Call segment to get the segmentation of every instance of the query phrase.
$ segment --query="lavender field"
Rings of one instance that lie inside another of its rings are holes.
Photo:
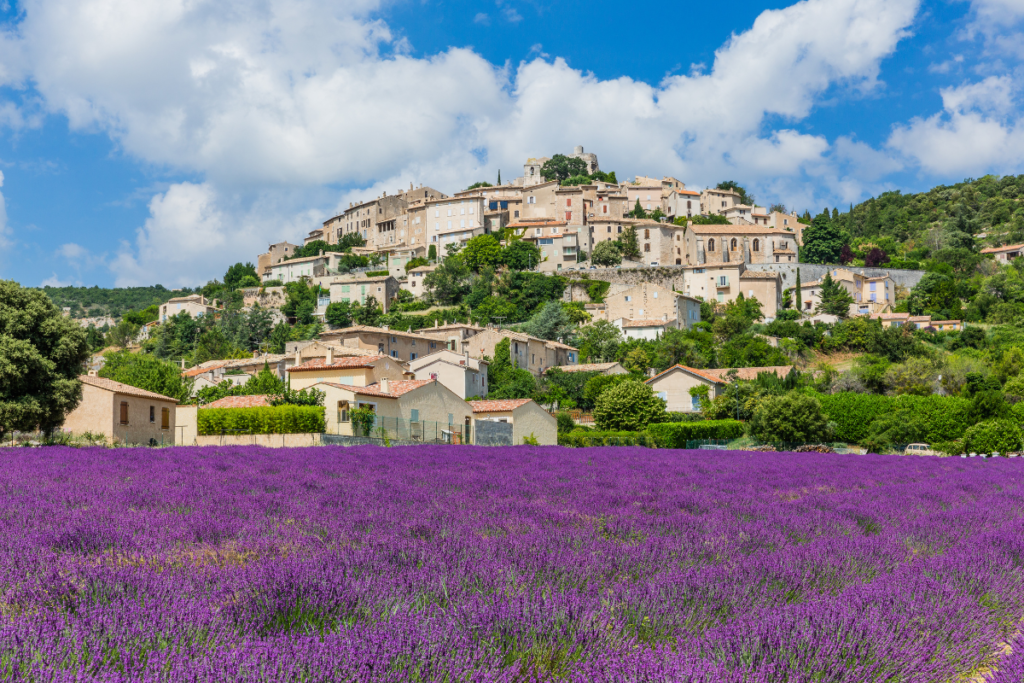
[[[2,625],[0,632],[0,679],[23,681],[830,681],[1022,681],[1024,675],[1024,462],[806,454],[696,452],[631,449],[326,448],[281,450],[237,447],[214,449],[116,450],[0,449]]]

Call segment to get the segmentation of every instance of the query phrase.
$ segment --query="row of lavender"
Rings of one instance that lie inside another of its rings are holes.
[[[1004,654],[1024,618],[1024,462],[838,455],[703,453],[639,449],[476,448],[311,449],[275,450],[240,447],[217,449],[0,451],[0,580],[3,586],[0,679],[29,681],[727,681],[956,681],[982,675],[1000,683],[1020,680],[1024,653]]]

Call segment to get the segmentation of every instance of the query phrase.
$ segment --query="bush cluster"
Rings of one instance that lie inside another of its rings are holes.
[[[321,433],[325,429],[325,413],[322,407],[308,406],[282,405],[277,407],[200,409],[197,418],[199,435],[239,434],[268,434]]]
[[[558,438],[558,445],[576,448],[604,446],[643,446],[651,448],[656,447],[654,439],[646,432],[578,430],[566,433],[559,433]]]
[[[685,449],[688,441],[706,439],[732,439],[742,437],[744,429],[743,423],[735,420],[714,420],[712,421],[664,423],[649,425],[646,431],[653,438],[657,448]]]

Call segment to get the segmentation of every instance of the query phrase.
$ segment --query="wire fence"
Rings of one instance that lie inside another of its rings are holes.
[[[366,438],[378,439],[382,441],[393,440],[407,442],[441,444],[472,444],[471,426],[467,424],[449,423],[422,420],[414,421],[376,415],[372,425],[352,420],[344,422],[339,420],[335,434]]]

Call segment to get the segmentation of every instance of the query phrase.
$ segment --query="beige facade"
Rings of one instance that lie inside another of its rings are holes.
[[[407,276],[406,265],[415,258],[426,258],[427,254],[427,248],[422,245],[416,247],[402,248],[391,251],[388,260],[388,266],[389,274],[398,280],[404,280]]]
[[[370,351],[402,361],[409,361],[447,347],[448,341],[446,337],[428,332],[410,332],[384,327],[356,326],[325,332],[320,335],[320,341],[338,343],[347,348],[354,348]]]
[[[939,331],[962,331],[965,327],[962,321],[956,320],[933,321],[930,316],[912,316],[908,313],[884,313],[869,316],[873,319],[878,319],[883,328],[908,326],[914,329],[921,329],[932,328]]]
[[[274,264],[278,263],[288,256],[291,256],[299,246],[286,242],[280,242],[278,243],[269,245],[268,252],[258,255],[257,272],[261,279],[269,278],[270,273],[270,267]]]
[[[724,215],[726,209],[740,204],[740,195],[732,190],[721,190],[709,188],[703,191],[700,196],[701,213],[705,215]]]
[[[174,445],[175,441],[175,416],[177,400],[104,378],[89,376],[81,376],[83,395],[80,404],[66,416],[63,426],[64,431],[80,434],[87,432],[104,435],[110,443],[149,445],[154,443]]]
[[[686,228],[683,239],[684,262],[680,265],[705,265],[735,263],[753,263],[758,264],[798,262],[798,250],[794,234],[766,226],[742,225],[697,225],[690,223]]]
[[[197,445],[198,429],[197,414],[198,406],[194,405],[177,405],[175,412],[175,445],[184,446]]]
[[[324,317],[328,304],[338,302],[365,305],[367,300],[372,297],[383,309],[385,313],[389,311],[393,301],[397,297],[400,287],[398,280],[391,275],[370,277],[360,276],[336,276],[317,279],[317,284],[329,290],[329,297],[320,297],[315,315]]]
[[[367,386],[385,379],[392,380],[401,380],[405,378],[405,371],[402,365],[394,359],[382,355],[365,357],[335,357],[332,351],[325,358],[313,358],[298,365],[288,368],[289,385],[292,390],[302,390],[323,382],[329,382],[342,385]]]
[[[348,254],[336,252],[326,252],[315,256],[305,257],[283,261],[272,266],[269,280],[279,280],[283,283],[296,282],[304,278],[312,279],[332,276],[336,277],[340,275],[341,262]]]
[[[489,365],[486,361],[448,350],[442,350],[410,361],[408,367],[415,380],[436,380],[464,400],[468,398],[487,395],[487,371]]]
[[[551,367],[578,364],[579,358],[578,350],[568,345],[536,338],[525,334],[491,327],[462,342],[462,350],[474,358],[486,358],[494,359],[495,347],[505,338],[510,339],[510,356],[519,368],[526,369],[536,376],[541,376]]]
[[[276,286],[272,287],[246,288],[241,290],[243,295],[243,306],[249,308],[257,305],[266,309],[280,309],[287,301],[287,294],[285,288]]]
[[[980,253],[984,255],[991,255],[997,262],[1005,264],[1021,256],[1024,251],[1024,244],[1014,244],[982,249]]]
[[[586,308],[596,319],[614,321],[619,319],[659,321],[673,327],[689,329],[694,324],[700,321],[700,301],[694,298],[653,283],[642,283],[635,286],[605,297],[605,303]]]
[[[408,380],[396,381],[385,380],[369,386],[359,387],[327,382],[316,385],[317,389],[325,392],[326,432],[333,434],[352,435],[351,410],[359,408],[369,408],[379,416],[387,419],[380,423],[390,431],[396,420],[400,423],[397,432],[413,436],[427,434],[431,438],[441,432],[456,432],[460,435],[465,433],[465,427],[472,427],[472,410],[467,403],[439,382],[431,380]]]
[[[551,159],[548,157],[532,157],[527,159],[524,165],[524,175],[520,180],[523,187],[531,187],[545,182],[541,173],[542,168],[545,163]]]
[[[734,300],[741,293],[747,298],[755,298],[761,303],[764,316],[769,321],[775,318],[781,306],[781,283],[778,273],[747,270],[742,263],[690,268],[684,272],[684,291],[686,295],[705,301],[714,301],[722,304]]]
[[[700,402],[688,392],[692,388],[707,386],[709,390],[707,397],[713,399],[722,394],[733,376],[740,380],[749,381],[755,379],[757,375],[764,372],[772,373],[784,378],[792,370],[794,366],[780,366],[712,369],[698,369],[680,365],[675,365],[645,382],[658,396],[667,402],[666,410],[670,412],[700,412]]]
[[[433,188],[421,186],[414,188],[411,183],[408,190],[400,190],[391,196],[385,193],[371,201],[351,203],[346,211],[324,222],[323,229],[326,241],[332,244],[338,243],[343,236],[355,233],[365,240],[368,247],[379,249],[387,249],[409,242],[409,224],[405,222],[407,209],[415,203],[444,199],[448,196]]]
[[[161,322],[166,322],[168,318],[185,312],[191,317],[195,318],[216,313],[220,310],[217,300],[206,300],[203,295],[198,294],[189,296],[173,298],[161,305],[159,309]]]
[[[429,293],[429,287],[426,286],[425,279],[428,274],[436,270],[437,265],[429,265],[427,266],[420,266],[409,270],[406,282],[401,286],[409,291],[415,296],[420,298]]]
[[[413,248],[435,246],[438,258],[442,258],[446,255],[445,245],[454,243],[463,245],[471,239],[486,232],[485,217],[486,200],[480,196],[467,196],[459,198],[454,197],[441,200],[432,200],[410,206],[408,210],[409,236],[408,245]]]
[[[682,189],[678,190],[673,189],[665,199],[665,207],[664,211],[670,220],[680,217],[692,218],[692,216],[700,214],[700,193],[695,191]]]
[[[854,300],[849,309],[849,315],[871,315],[889,312],[895,302],[895,280],[890,276],[867,277],[845,268],[835,268],[831,272],[832,279],[844,287]],[[801,299],[804,313],[816,312],[821,303],[821,287],[823,279],[801,284]]]
[[[603,375],[610,375],[627,374],[628,371],[618,362],[600,362],[549,368],[548,372],[555,370],[570,373],[582,373],[597,372]]]
[[[522,445],[527,438],[536,439],[540,445],[557,445],[557,422],[554,417],[531,399],[512,399],[510,400],[485,400],[468,402],[473,412],[474,422],[491,421],[511,423],[513,430],[513,444]]]
[[[662,186],[661,181],[647,178],[638,178],[639,184],[626,183],[621,187],[626,191],[628,210],[633,210],[638,202],[645,211],[650,212],[657,210],[664,210],[662,202]]]

